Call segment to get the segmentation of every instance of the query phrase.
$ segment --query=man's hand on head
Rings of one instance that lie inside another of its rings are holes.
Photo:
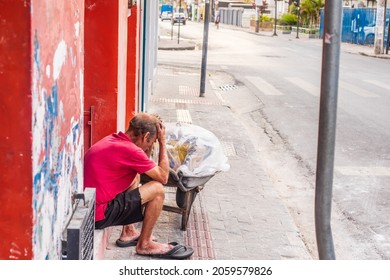
[[[165,126],[163,122],[161,120],[160,122],[156,124],[157,128],[157,138],[160,144],[164,144],[165,146]]]
[[[159,122],[163,122],[163,121],[160,115],[159,115],[155,113],[152,113],[154,114],[150,114],[155,117],[156,117]]]

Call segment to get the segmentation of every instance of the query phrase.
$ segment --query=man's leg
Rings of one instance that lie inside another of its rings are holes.
[[[166,252],[170,250],[173,246],[171,245],[159,243],[152,240],[152,235],[153,229],[162,210],[164,199],[164,189],[162,184],[156,181],[151,181],[141,186],[139,189],[141,197],[141,202],[145,207],[144,218],[140,236],[139,240],[136,247],[136,252],[140,254],[161,254]]]
[[[134,239],[138,237],[139,235],[139,231],[135,228],[134,224],[130,224],[128,225],[124,225],[119,239],[122,241],[129,241]],[[138,173],[137,175],[129,187],[127,191],[129,192],[133,190],[139,186],[140,180],[140,176]]]

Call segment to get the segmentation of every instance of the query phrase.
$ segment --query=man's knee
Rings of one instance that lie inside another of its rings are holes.
[[[155,181],[154,184],[155,182],[154,186],[156,194],[156,196],[160,196],[160,197],[164,198],[165,194],[164,187],[160,182]]]
[[[151,181],[141,186],[139,190],[140,191],[142,203],[146,203],[146,202],[157,199],[163,201],[165,196],[164,187],[162,184],[156,181]]]

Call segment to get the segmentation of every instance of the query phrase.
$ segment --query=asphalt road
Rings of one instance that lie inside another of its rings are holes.
[[[251,102],[246,105],[240,104],[240,109],[237,113],[253,136],[251,140],[258,148],[258,152],[269,175],[275,183],[281,196],[294,217],[311,252],[316,255],[316,242],[309,231],[313,228],[314,218],[313,205],[316,173],[322,54],[322,40],[302,38],[296,40],[295,35],[262,36],[220,25],[219,31],[210,23],[208,45],[207,68],[210,73],[222,71],[232,76],[226,85],[244,86],[249,89],[258,102]],[[342,45],[340,59],[340,74],[338,95],[336,145],[334,172],[332,226],[337,259],[390,259],[390,151],[389,139],[390,135],[389,109],[390,105],[390,60],[374,58],[346,52]],[[186,26],[180,26],[181,40],[190,40],[198,44],[198,49],[191,51],[160,51],[158,55],[160,64],[181,64],[187,67],[200,67],[202,56],[201,45],[203,41],[203,23],[188,22]],[[174,30],[174,37],[177,41],[178,26],[171,27],[170,23],[164,21],[160,26],[160,36],[171,36],[170,31]],[[235,91],[226,91],[226,98]]]

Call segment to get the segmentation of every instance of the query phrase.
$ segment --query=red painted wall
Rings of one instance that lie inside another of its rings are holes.
[[[138,113],[138,92],[139,58],[139,27],[140,19],[139,6],[135,6],[131,8],[131,14],[128,19],[128,35],[127,70],[126,107],[126,124],[128,124],[132,116],[136,113]]]
[[[107,135],[117,131],[118,94],[126,94],[125,115],[125,125],[127,129],[127,124],[138,107],[138,79],[139,57],[139,23],[140,19],[139,6],[133,6],[127,19],[127,46],[118,46],[118,24],[122,24],[122,18],[118,19],[122,14],[123,9],[128,9],[127,1],[123,0],[85,0],[85,70],[84,95],[85,123],[84,127],[85,143],[85,152],[88,147]],[[125,88],[126,92],[121,93],[118,88],[121,81],[118,82],[118,67],[122,62],[126,63],[126,84]],[[120,54],[121,50],[127,50],[127,54],[125,53]],[[93,114],[91,117],[90,110],[93,105]]]
[[[116,131],[117,102],[118,86],[117,80],[118,58],[118,1],[108,0],[86,0],[85,3],[85,59],[84,106],[85,110],[89,110],[90,106],[94,106],[95,110],[92,126],[93,126],[92,133],[93,144],[108,134]]]
[[[1,39],[0,48],[0,157],[0,202],[0,212],[2,216],[0,220],[0,259],[32,259],[32,175],[31,122],[32,113],[31,86],[31,62],[30,1],[0,1],[0,35]]]
[[[94,114],[92,122],[92,144],[111,133],[116,132],[117,105],[118,85],[118,0],[85,0],[85,54],[84,107],[87,112],[91,106],[94,106]],[[84,147],[86,152],[88,147]]]
[[[120,59],[129,55],[126,77],[130,80],[126,83],[126,117],[137,108],[138,77],[139,15],[136,7],[132,7],[132,16],[128,18],[126,29],[130,26],[128,48],[121,48],[128,54],[118,53],[118,15],[127,9],[126,0],[81,0],[69,1],[12,0],[0,2],[0,128],[0,168],[4,171],[0,172],[0,211],[3,217],[0,221],[0,259],[53,259],[58,258],[60,238],[70,199],[67,195],[81,187],[79,174],[82,166],[81,146],[82,112],[82,93],[84,92],[85,109],[95,106],[93,138],[95,142],[106,135],[117,130],[118,67]]]
[[[2,216],[0,223],[0,259],[60,259],[62,233],[71,207],[70,193],[81,191],[82,167],[82,92],[84,61],[83,42],[84,0],[65,1],[59,0],[44,1],[36,0],[25,1],[19,0],[12,1],[0,1],[0,171],[0,212]]]

